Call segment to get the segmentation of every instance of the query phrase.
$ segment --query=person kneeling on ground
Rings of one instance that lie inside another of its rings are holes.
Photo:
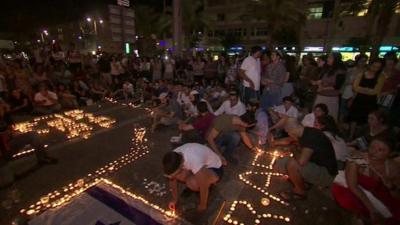
[[[314,128],[304,127],[294,118],[288,118],[285,124],[285,130],[289,135],[291,137],[298,140],[301,150],[300,155],[295,158],[288,158],[288,157],[278,160],[274,166],[274,169],[280,172],[288,174],[290,180],[293,185],[292,191],[287,192],[283,192],[280,194],[283,199],[287,201],[295,199],[304,199],[306,196],[305,182],[307,182],[322,187],[329,187],[337,173],[337,166],[334,149],[328,137],[320,130]]]
[[[283,98],[283,104],[275,107],[270,110],[269,110],[272,121],[273,121],[274,125],[269,128],[270,131],[283,128],[287,119],[290,118],[298,118],[299,114],[298,110],[294,105],[294,100],[289,96],[287,96]]]
[[[189,143],[176,148],[174,151],[166,153],[163,158],[163,166],[165,175],[169,180],[170,189],[172,193],[172,200],[169,204],[170,209],[175,210],[175,207],[178,201],[178,181],[184,183],[189,190],[196,192],[200,192],[200,202],[198,208],[199,212],[206,210],[209,193],[209,188],[220,180],[223,174],[223,170],[222,163],[219,156],[206,146],[196,143]]]
[[[199,143],[203,143],[206,137],[207,132],[212,123],[215,118],[213,114],[208,111],[208,107],[206,102],[200,102],[196,105],[200,115],[195,120],[192,124],[184,123],[179,124],[179,129],[182,133],[183,131],[182,141],[183,143],[194,142]]]
[[[246,131],[246,128],[252,127],[255,125],[244,122],[240,117],[224,114],[215,118],[213,122],[207,135],[207,141],[212,150],[221,158],[223,164],[227,166],[227,160],[223,157],[227,157],[230,161],[234,162],[237,160],[232,157],[233,152],[239,143],[241,138],[245,145],[250,149],[256,151],[257,147],[253,144]],[[224,156],[221,153],[220,149],[225,147]]]

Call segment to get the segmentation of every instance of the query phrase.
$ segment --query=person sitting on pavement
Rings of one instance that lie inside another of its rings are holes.
[[[331,142],[334,149],[339,169],[343,169],[347,158],[350,154],[350,150],[346,143],[340,135],[339,133],[339,129],[333,117],[329,115],[325,115],[318,117],[316,123],[316,127],[314,128],[317,128],[323,131],[326,136],[328,137]]]
[[[241,116],[246,113],[246,106],[240,101],[238,93],[236,90],[233,90],[229,92],[229,99],[223,102],[221,106],[214,112],[214,115],[218,116],[224,114],[232,115]]]
[[[172,101],[168,95],[168,93],[162,93],[159,95],[160,105],[154,109],[153,117],[152,132],[154,132],[158,125],[161,124],[167,126],[173,125],[178,123],[181,118],[180,119],[181,109],[179,105],[178,105],[176,101]]]
[[[46,84],[43,83],[39,85],[39,91],[35,94],[34,99],[35,104],[34,111],[41,114],[49,114],[58,112],[61,110],[61,106],[58,101],[58,97],[56,93],[53,92],[48,90],[48,88]]]
[[[394,132],[391,127],[389,123],[389,118],[388,114],[384,111],[380,109],[373,111],[368,114],[368,127],[362,131],[360,136],[349,143],[348,144],[349,146],[361,151],[366,151],[368,148],[368,146],[371,141],[374,137],[381,136],[395,136]]]
[[[288,118],[285,123],[285,130],[289,135],[291,137],[297,139],[301,148],[300,155],[294,158],[288,157],[279,159],[274,166],[274,169],[282,173],[288,174],[290,180],[293,185],[293,190],[280,193],[283,200],[289,201],[299,199],[306,199],[306,190],[305,183],[310,183],[323,188],[328,187],[332,184],[333,179],[337,173],[337,164],[335,156],[335,152],[330,140],[322,131],[315,128],[305,127],[300,124],[295,118]]]
[[[178,201],[178,182],[184,183],[187,188],[195,192],[200,192],[200,202],[197,209],[201,212],[206,210],[209,196],[209,190],[211,186],[216,184],[222,177],[223,171],[222,163],[220,157],[207,146],[196,143],[189,143],[176,148],[174,151],[166,153],[163,158],[164,175],[169,179],[169,184],[172,195],[172,201],[170,201],[169,206],[170,210],[175,210],[175,207]]]
[[[215,118],[208,132],[207,137],[207,141],[212,150],[220,157],[224,165],[227,165],[226,157],[235,164],[237,160],[232,157],[233,153],[242,138],[245,145],[252,150],[256,152],[257,148],[252,142],[246,131],[247,128],[255,126],[253,124],[249,124],[244,121],[238,116],[223,114]],[[224,154],[220,151],[224,147]]]
[[[213,114],[208,111],[208,106],[206,102],[201,101],[197,104],[197,108],[199,113],[199,115],[192,124],[187,123],[183,123],[179,124],[179,130],[183,132],[182,141],[184,143],[190,142],[203,143],[205,140],[207,132],[209,129],[215,118]],[[189,131],[195,131],[195,133],[191,132]]]
[[[317,118],[326,115],[330,114],[329,113],[327,105],[323,103],[318,103],[320,104],[315,105],[313,110],[314,111],[310,113],[305,115],[301,123],[305,127],[313,127],[315,128],[317,122]]]
[[[200,95],[196,90],[192,90],[190,93],[189,98],[190,101],[183,106],[186,118],[190,118],[188,117],[194,118],[198,116],[199,112],[197,108],[197,104],[201,101],[200,96]]]
[[[33,132],[21,133],[17,131],[13,130],[13,122],[9,113],[10,112],[6,112],[4,107],[0,107],[0,132],[1,142],[0,146],[1,154],[7,160],[12,159],[13,154],[20,150],[27,145],[31,145],[35,150],[34,152],[36,156],[39,165],[48,164],[53,164],[57,162],[57,160],[53,158],[48,156],[43,143],[40,139],[37,134]]]
[[[8,102],[10,105],[10,112],[14,114],[23,113],[30,113],[32,110],[32,104],[30,100],[26,95],[22,93],[20,89],[17,88],[17,89],[12,90],[11,94],[9,98]]]
[[[287,96],[283,98],[283,104],[272,108],[272,110],[269,110],[270,114],[272,120],[274,125],[269,129],[270,131],[283,128],[287,119],[290,118],[295,118],[297,119],[299,115],[298,109],[294,106],[294,100],[289,96]]]
[[[338,204],[342,207],[354,213],[363,220],[369,224],[386,224],[391,225],[400,224],[400,211],[398,206],[400,205],[400,163],[396,162],[396,158],[391,157],[391,154],[394,149],[394,141],[391,137],[380,136],[374,138],[368,148],[368,152],[353,156],[348,159],[345,170],[337,175],[332,186],[332,193]]]
[[[255,99],[250,99],[248,104],[247,111],[245,115],[249,113],[252,113],[256,122],[256,124],[254,128],[250,130],[249,129],[249,133],[253,134],[256,136],[257,142],[259,146],[265,145],[267,140],[268,132],[269,121],[267,112],[262,108],[258,106],[260,106],[259,100]]]

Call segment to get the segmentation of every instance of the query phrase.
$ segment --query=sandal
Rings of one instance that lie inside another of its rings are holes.
[[[301,200],[305,200],[307,198],[306,194],[301,194],[295,193],[292,191],[284,191],[279,194],[282,199],[286,201]]]

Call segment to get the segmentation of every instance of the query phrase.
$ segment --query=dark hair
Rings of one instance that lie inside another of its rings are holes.
[[[369,66],[370,66],[375,63],[379,63],[381,64],[381,68],[377,71],[376,71],[374,75],[376,79],[377,78],[378,78],[382,71],[384,66],[385,66],[385,62],[384,59],[378,58],[380,59],[376,59],[370,62]]]
[[[291,98],[293,97],[287,96],[283,98],[283,102],[288,101],[292,102],[293,104],[294,102],[295,101]]]
[[[241,116],[240,115],[240,119],[244,122],[248,124],[254,124],[258,121],[255,118],[255,112],[253,112],[247,111],[246,113]]]
[[[317,57],[319,59],[325,62],[326,65],[327,61],[327,56],[325,55],[321,55]]]
[[[391,152],[395,150],[396,146],[396,140],[393,136],[387,135],[378,135],[376,136],[372,139],[370,143],[371,143],[376,140],[376,141],[380,141],[382,142],[389,147],[389,149]]]
[[[199,112],[200,113],[204,113],[208,112],[208,107],[206,102],[202,101],[201,101],[197,104],[197,108]]]
[[[394,61],[395,64],[397,64],[398,60],[396,53],[397,52],[392,51],[391,52],[387,52],[384,57],[384,59],[385,61],[390,60]]]
[[[326,104],[322,103],[320,103],[316,105],[315,104],[314,108],[319,108],[323,111],[325,115],[328,115],[329,114],[329,110]]]
[[[333,66],[332,64],[328,73],[328,75],[329,77],[335,75],[335,74],[337,71],[338,70],[345,70],[346,68],[342,60],[342,56],[341,53],[337,52],[332,52],[331,55],[333,57],[334,61],[333,62]]]
[[[251,55],[255,54],[257,52],[262,51],[262,48],[259,46],[253,46],[251,49]]]
[[[335,120],[332,116],[328,115],[323,115],[316,119],[318,120],[318,121],[323,127],[322,131],[327,131],[331,133],[336,140],[336,137],[340,137],[340,133]]]
[[[365,54],[358,54],[357,56],[356,54],[355,60],[355,64],[358,64],[359,61],[364,58],[367,60],[368,60],[368,56]]]
[[[280,59],[283,59],[284,58],[284,54],[280,51],[279,50],[275,50],[271,52],[271,54],[274,53],[278,56],[279,56]]]
[[[373,114],[382,124],[387,125],[388,125],[389,120],[389,116],[388,115],[385,111],[381,109],[377,109],[377,110],[372,111],[368,114]]]
[[[165,174],[169,175],[173,173],[178,169],[182,162],[183,158],[179,153],[173,152],[169,152],[165,154],[162,160],[164,173]]]

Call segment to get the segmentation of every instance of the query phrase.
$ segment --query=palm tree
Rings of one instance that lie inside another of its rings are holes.
[[[248,10],[243,18],[254,19],[259,21],[263,21],[267,22],[268,29],[270,30],[267,41],[267,45],[270,47],[274,42],[273,37],[275,33],[279,32],[284,29],[291,29],[295,28],[299,29],[305,23],[306,19],[306,0],[248,0]]]
[[[148,6],[142,5],[138,5],[136,8],[136,20],[135,22],[137,34],[140,37],[137,41],[137,45],[141,55],[148,56],[153,56],[157,54],[157,48],[156,44],[157,42],[154,36],[159,34],[160,29],[160,25],[159,21],[162,14],[156,12],[156,10]]]
[[[379,53],[379,49],[386,35],[391,21],[396,10],[397,5],[399,4],[398,0],[372,0],[367,16],[372,17],[372,21],[376,22],[376,30],[375,34],[371,36],[371,44],[372,48],[371,53],[371,59],[377,58]]]
[[[186,43],[176,43],[181,45],[185,44],[186,47],[195,47],[196,44],[201,35],[199,37],[199,33],[202,34],[210,25],[210,20],[205,16],[204,11],[204,2],[201,0],[182,0],[176,2],[173,9],[166,9],[165,11],[169,11],[180,10],[181,21],[174,21],[173,15],[169,13],[164,13],[164,15],[160,17],[159,22],[160,33],[165,34],[171,34],[172,29],[175,22],[179,24],[181,32],[179,32],[180,38]],[[176,45],[177,49],[182,49],[182,46],[177,46]]]
[[[343,13],[338,14],[338,17],[345,15],[356,15],[362,11],[367,11],[366,16],[366,22],[371,28],[367,30],[363,39],[367,41],[370,46],[372,46],[371,55],[372,60],[377,58],[379,53],[379,49],[386,35],[391,21],[396,10],[396,7],[400,4],[398,0],[354,0],[352,3],[337,11],[341,12]]]

